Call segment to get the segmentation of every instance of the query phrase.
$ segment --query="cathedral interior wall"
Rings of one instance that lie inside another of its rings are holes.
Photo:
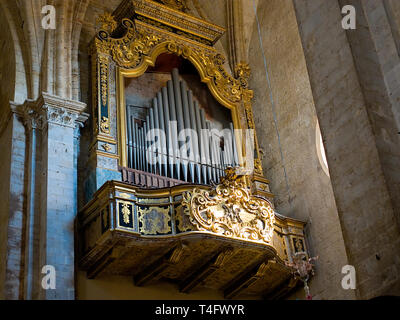
[[[332,184],[349,262],[357,268],[358,292],[361,298],[369,298],[373,296],[399,292],[394,286],[399,283],[399,250],[399,233],[394,214],[394,210],[380,161],[374,133],[366,107],[366,101],[360,85],[352,51],[345,31],[341,25],[342,16],[339,2],[322,0],[310,1],[294,0],[295,8],[316,108],[326,149]]]
[[[255,21],[249,52],[249,59],[252,71],[250,86],[255,89],[254,110],[256,122],[256,127],[260,145],[264,152],[264,169],[268,178],[271,182],[271,189],[275,196],[276,210],[282,214],[307,221],[308,239],[311,255],[320,257],[315,263],[322,272],[312,280],[313,295],[326,298],[333,297],[352,298],[352,294],[343,290],[340,283],[342,266],[348,263],[330,179],[323,170],[318,158],[316,135],[317,116],[314,104],[300,37],[298,30],[294,8],[290,1],[270,0],[260,2],[258,6],[258,18],[262,25],[261,36],[271,84],[273,104],[272,104],[264,64],[264,58],[261,50],[257,26]],[[276,117],[276,124],[274,120],[274,112]]]
[[[3,200],[0,204],[0,274],[0,299],[4,299],[4,288],[6,273],[7,250],[8,234],[7,226],[8,224],[8,212],[9,204],[10,180],[9,182],[10,173],[11,148],[10,148],[12,136],[12,124],[11,122],[2,130],[0,138],[0,144],[3,148],[0,161],[2,165],[0,167],[0,175],[4,178],[0,180],[0,192],[3,196]]]
[[[319,257],[315,263],[317,272],[311,283],[311,292],[316,299],[339,299],[370,298],[381,295],[400,293],[400,183],[398,165],[400,158],[400,107],[400,6],[398,0],[349,0],[241,0],[243,13],[240,29],[243,59],[248,61],[252,70],[249,87],[254,90],[253,109],[259,143],[263,151],[263,170],[270,183],[277,211],[287,216],[307,221],[307,238],[310,255]],[[87,113],[91,115],[91,72],[88,47],[96,33],[96,18],[105,11],[112,12],[122,0],[91,0],[59,2],[57,8],[65,17],[58,30],[46,38],[44,30],[33,20],[40,17],[40,4],[10,1],[0,3],[0,27],[3,31],[0,43],[2,54],[0,65],[0,143],[2,150],[0,157],[0,192],[4,200],[0,202],[0,299],[17,299],[25,296],[25,263],[28,160],[29,139],[25,125],[16,114],[10,114],[10,101],[23,103],[26,98],[35,99],[44,91],[88,103]],[[105,182],[90,180],[96,166],[113,167],[113,174],[104,174],[104,180],[118,176],[117,160],[102,163],[92,163],[88,153],[92,142],[92,120],[90,117],[81,131],[79,147],[71,130],[56,129],[52,144],[45,146],[48,137],[44,136],[38,154],[37,213],[47,219],[47,204],[52,205],[48,221],[43,221],[34,228],[46,240],[33,244],[37,260],[34,271],[38,288],[38,265],[46,260],[62,266],[61,276],[68,291],[64,297],[84,299],[222,299],[216,291],[200,290],[190,295],[182,294],[172,285],[166,283],[143,288],[135,287],[131,277],[108,276],[97,280],[87,280],[85,273],[73,267],[73,221],[77,210],[86,204],[92,194],[85,194],[88,184],[93,183],[93,191]],[[193,0],[188,2],[193,14],[229,28],[228,0]],[[360,13],[359,30],[353,33],[342,30],[340,6],[352,3]],[[341,269],[349,263],[357,268],[357,291],[343,290]],[[330,175],[323,170],[318,154],[318,123],[322,134]],[[229,58],[233,49],[227,32],[215,46]],[[254,3],[261,26],[261,49]],[[48,194],[46,187],[48,173],[53,184]],[[301,289],[289,298],[304,297]],[[40,164],[42,156],[51,162]],[[115,104],[117,99],[113,95],[110,101]],[[80,49],[76,56],[72,49]],[[115,111],[111,119],[116,122]],[[77,48],[71,39],[80,44]]]
[[[159,283],[156,285],[151,285],[144,287],[140,287],[134,286],[133,279],[130,277],[114,276],[105,276],[100,279],[92,280],[87,280],[85,272],[79,271],[76,276],[77,280],[77,299],[82,300],[102,299],[111,300],[144,300],[148,299],[173,300],[216,300],[223,299],[223,295],[221,293],[214,290],[200,289],[194,291],[190,294],[180,293],[178,289],[175,285],[168,283]]]

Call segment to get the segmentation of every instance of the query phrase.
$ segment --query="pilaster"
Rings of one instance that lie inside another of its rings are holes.
[[[29,147],[28,180],[26,233],[24,297],[28,299],[74,299],[75,295],[74,280],[74,221],[77,211],[77,155],[79,142],[77,132],[89,116],[83,112],[86,108],[86,104],[76,101],[69,100],[43,93],[37,101],[27,103],[22,107],[29,138]],[[47,265],[54,267],[56,274],[56,288],[44,290],[42,286],[42,280],[45,275],[41,273],[42,268]]]

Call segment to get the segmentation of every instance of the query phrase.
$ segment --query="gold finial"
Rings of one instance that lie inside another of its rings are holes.
[[[116,29],[118,25],[114,18],[110,13],[106,12],[104,14],[99,16],[96,21],[97,24],[100,25],[100,29],[105,31],[109,33],[111,33]]]
[[[247,88],[248,84],[248,81],[250,77],[251,71],[250,67],[247,63],[242,61],[235,67],[235,73],[237,77],[241,83],[242,87]]]

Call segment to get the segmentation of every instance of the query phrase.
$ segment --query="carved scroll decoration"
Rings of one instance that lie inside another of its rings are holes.
[[[221,184],[217,186],[210,192],[199,189],[195,189],[191,192],[185,193],[182,204],[185,209],[186,214],[189,215],[191,223],[200,231],[207,231],[224,236],[268,243],[270,243],[273,235],[275,219],[275,213],[270,203],[265,199],[252,196],[250,192],[243,181],[243,177],[238,177],[233,168],[226,169],[226,175]]]
[[[136,30],[134,24],[131,20],[126,18],[122,20],[122,25],[126,30],[126,34],[121,38],[113,38],[109,35],[115,30],[115,21],[113,17],[108,14],[106,17],[102,16],[97,20],[101,23],[101,28],[95,40],[92,50],[111,55],[113,59],[120,67],[128,69],[137,68],[145,64],[148,66],[153,65],[159,54],[163,52],[168,52],[183,56],[190,61],[196,66],[203,78],[211,80],[215,88],[223,98],[232,103],[239,103],[242,99],[243,95],[252,96],[252,91],[247,88],[248,79],[250,75],[250,69],[248,65],[244,63],[239,64],[236,78],[230,75],[224,67],[225,61],[225,57],[211,48],[206,48],[194,45],[189,47],[187,44],[176,40],[162,33],[144,31],[140,30]]]

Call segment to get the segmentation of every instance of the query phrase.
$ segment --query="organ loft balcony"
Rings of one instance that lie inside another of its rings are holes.
[[[110,181],[103,186],[79,215],[78,224],[80,263],[80,268],[86,270],[88,279],[98,279],[105,275],[121,275],[133,277],[132,285],[144,286],[165,281],[175,283],[178,291],[190,293],[201,287],[209,288],[221,291],[225,298],[282,298],[300,283],[293,275],[293,271],[287,264],[297,252],[305,252],[304,223],[293,219],[286,218],[276,213],[268,200],[251,194],[242,177],[236,177],[231,168],[226,175],[220,184],[214,187],[184,184],[171,187],[154,189],[142,189],[122,182]]]
[[[90,279],[98,279],[108,274],[130,276],[134,286],[143,286],[166,281],[174,283],[181,292],[190,293],[202,287],[220,290],[227,299],[247,297],[281,298],[302,282],[294,276],[293,266],[299,257],[307,257],[303,222],[281,216],[273,208],[268,182],[263,176],[261,153],[258,145],[251,103],[253,93],[248,87],[250,69],[246,63],[237,63],[233,76],[225,69],[226,59],[213,46],[226,30],[206,21],[153,1],[141,0],[124,0],[112,15],[107,13],[99,17],[100,29],[89,50],[92,64],[92,99],[93,140],[88,158],[85,185],[86,206],[79,212],[77,220],[79,264]],[[255,170],[244,170],[249,166]]]

